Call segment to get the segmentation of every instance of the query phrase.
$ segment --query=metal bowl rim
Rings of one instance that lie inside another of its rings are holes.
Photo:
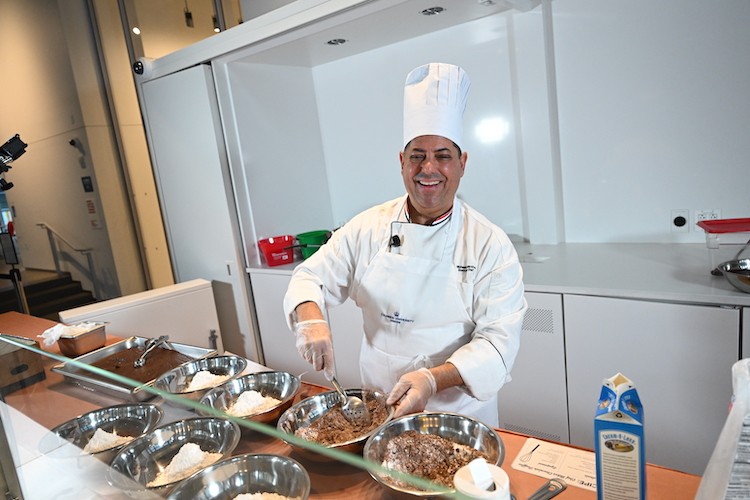
[[[78,422],[91,416],[108,411],[121,408],[142,408],[147,409],[149,414],[153,413],[156,417],[152,424],[149,426],[147,421],[141,419],[140,421],[144,422],[144,430],[132,440],[128,443],[117,445],[88,454],[95,456],[98,454],[107,453],[124,447],[139,438],[158,428],[164,416],[164,410],[153,403],[122,403],[92,410],[70,419],[52,428],[49,432],[64,440],[65,438],[59,434],[65,428],[74,426],[80,427]],[[94,430],[100,428],[100,426],[95,426]]]
[[[187,361],[165,372],[153,380],[154,387],[176,395],[192,395],[214,389],[240,376],[248,366],[248,360],[242,356],[234,355],[217,355],[200,358]],[[229,376],[230,377],[218,386],[209,388],[205,388],[189,391],[172,392],[164,381],[173,374],[178,373],[187,367],[197,364],[202,364],[214,359],[221,358],[234,358],[239,360],[240,368],[237,372]]]
[[[496,461],[497,465],[501,465],[505,458],[505,445],[501,437],[492,427],[480,420],[470,416],[453,412],[429,411],[405,415],[401,416],[383,424],[376,429],[367,440],[363,449],[363,459],[368,460],[368,451],[377,438],[377,436],[388,428],[409,420],[418,420],[423,418],[440,416],[459,417],[463,420],[468,420],[485,428],[491,432],[495,437],[498,444],[499,455]],[[434,497],[437,493],[436,491],[423,491],[401,487],[384,481],[376,471],[369,471],[370,475],[382,486],[395,492],[404,494],[414,497],[426,497],[430,498]]]
[[[265,371],[241,375],[228,380],[219,386],[209,389],[201,398],[199,402],[216,410],[217,408],[213,405],[214,399],[214,395],[224,393],[229,393],[229,386],[230,382],[235,382],[244,379],[250,379],[261,374],[282,374],[291,378],[293,391],[283,399],[276,405],[262,412],[235,418],[243,418],[254,417],[274,411],[289,401],[294,399],[302,386],[300,378],[290,372],[282,371]],[[231,394],[232,401],[236,401],[240,394]]]
[[[223,456],[219,461],[229,458],[239,443],[240,439],[240,429],[238,424],[226,418],[216,417],[191,417],[166,423],[157,427],[128,443],[119,450],[112,459],[110,466],[107,471],[111,479],[114,472],[113,466],[118,457],[128,454],[132,448],[136,448],[142,443],[147,442],[158,433],[166,431],[171,427],[175,427],[179,424],[201,420],[207,421],[209,420],[218,421],[226,425],[228,423],[233,435],[226,450],[221,452]],[[192,475],[173,482],[156,486],[149,486],[138,481],[129,474],[127,474],[123,471],[116,471],[127,479],[136,483],[146,491],[159,491],[173,488],[180,482],[192,477]],[[164,442],[161,446],[152,449],[152,452],[163,449]],[[118,479],[113,486],[117,485],[121,485],[122,481]]]
[[[393,420],[394,406],[387,406],[388,413],[384,422],[369,432],[362,435],[357,438],[344,442],[325,445],[318,443],[313,443],[319,446],[326,448],[338,448],[350,446],[364,441],[368,439],[378,430],[385,425]],[[324,396],[336,394],[337,390],[331,390],[312,395],[304,399],[293,405],[283,412],[279,418],[277,424],[277,430],[285,434],[290,434],[281,428],[282,424],[288,419],[290,415],[303,406],[303,403],[308,403],[313,400],[324,399]],[[347,388],[346,391],[352,391],[352,393],[361,395],[362,391],[367,391],[387,398],[387,393],[374,389],[369,389]],[[288,443],[290,446],[297,447],[297,444]],[[331,410],[330,406],[327,410]]]
[[[304,480],[305,497],[309,496],[311,487],[311,479],[307,470],[300,462],[291,457],[283,455],[271,453],[254,453],[250,452],[234,456],[230,456],[220,460],[184,479],[170,492],[170,499],[179,492],[182,487],[193,481],[199,481],[200,477],[208,474],[222,467],[237,463],[246,461],[251,458],[266,458],[279,459],[292,465],[292,467],[300,471]]]

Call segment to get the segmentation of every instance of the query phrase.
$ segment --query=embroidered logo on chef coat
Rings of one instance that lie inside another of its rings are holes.
[[[465,273],[472,272],[476,270],[476,267],[472,265],[457,265],[457,268],[458,272]]]
[[[413,323],[415,320],[400,317],[400,313],[395,311],[392,315],[384,313],[381,313],[381,317],[387,321],[393,323],[400,324],[404,324]]]

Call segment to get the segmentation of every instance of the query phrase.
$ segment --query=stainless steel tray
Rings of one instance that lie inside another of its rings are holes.
[[[153,398],[154,394],[142,388],[152,386],[155,379],[136,387],[132,387],[114,380],[105,380],[93,376],[93,373],[69,363],[62,363],[52,367],[51,371],[62,374],[66,381],[91,391],[110,395],[127,401],[138,402]],[[88,364],[96,362],[108,356],[133,347],[141,347],[150,339],[134,336],[75,358],[76,361]],[[218,351],[210,349],[172,342],[170,343],[174,350],[195,359],[199,359],[216,355]]]

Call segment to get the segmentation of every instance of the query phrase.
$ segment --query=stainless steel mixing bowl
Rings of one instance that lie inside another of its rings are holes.
[[[750,258],[728,261],[721,264],[717,267],[732,285],[739,290],[746,293],[750,293]]]
[[[382,465],[385,455],[387,446],[389,441],[407,431],[415,431],[422,434],[428,434],[440,436],[456,443],[468,446],[484,453],[489,457],[488,462],[497,465],[501,465],[504,459],[505,453],[504,445],[498,433],[484,423],[467,416],[451,413],[424,412],[405,416],[394,419],[377,429],[366,442],[363,451],[363,458]],[[371,476],[388,490],[391,495],[397,498],[432,497],[436,496],[436,491],[422,491],[416,488],[395,485],[388,477],[371,471]]]
[[[68,442],[83,450],[98,429],[121,436],[128,436],[135,439],[153,430],[162,419],[163,411],[154,404],[144,403],[135,403],[110,406],[92,411],[72,419],[53,428],[49,434],[44,436],[40,442],[40,450],[46,454]],[[122,448],[124,444],[89,454],[108,464],[117,451]]]
[[[310,492],[310,479],[306,470],[296,461],[288,457],[269,454],[247,454],[230,458],[209,467],[182,482],[173,489],[168,498],[170,500],[230,500],[241,494],[274,493],[283,497],[306,500]]]
[[[107,480],[114,487],[135,498],[148,498],[154,494],[165,496],[182,478],[161,486],[149,487],[148,484],[155,480],[158,474],[168,466],[171,461],[184,445],[188,443],[197,444],[203,452],[221,454],[220,460],[228,457],[238,444],[240,437],[239,425],[226,419],[205,417],[197,417],[170,423],[159,427],[130,443],[117,452],[111,462],[107,474]]]
[[[239,397],[246,391],[255,391],[266,397],[271,397],[281,401],[276,406],[251,415],[243,416],[242,418],[265,424],[275,423],[281,414],[291,406],[294,398],[301,386],[301,382],[298,377],[287,372],[279,371],[271,371],[249,374],[236,378],[216,388],[209,391],[201,398],[200,403],[220,411],[225,412],[233,407]],[[198,409],[198,414],[205,415],[214,415]]]
[[[333,408],[340,406],[341,402],[339,393],[335,391],[328,391],[307,398],[290,407],[280,416],[277,425],[277,429],[285,433],[294,435],[295,431],[300,428],[305,427],[321,417]],[[352,440],[327,446],[325,447],[357,454],[361,453],[365,442],[375,429]],[[367,389],[346,389],[347,393],[360,398],[366,401],[370,398],[376,398],[384,407],[387,395],[381,392]],[[317,461],[328,461],[332,459],[310,449],[302,447],[287,441],[290,446],[297,452],[309,459]],[[394,407],[387,407],[387,414],[384,422],[389,421],[393,416]],[[376,427],[380,423],[372,422]]]
[[[195,390],[188,390],[193,377],[200,371],[207,371],[214,375],[221,376],[229,376],[230,378],[219,385],[240,376],[247,366],[247,360],[243,357],[231,355],[219,355],[190,361],[164,373],[154,381],[154,387],[161,390],[195,402],[199,401],[212,387]],[[171,406],[193,410],[192,406],[183,404],[170,398],[164,401]]]

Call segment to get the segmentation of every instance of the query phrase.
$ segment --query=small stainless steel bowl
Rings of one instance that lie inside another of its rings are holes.
[[[44,436],[40,442],[40,451],[46,454],[50,453],[61,458],[70,457],[72,453],[80,454],[89,442],[97,429],[123,436],[129,436],[133,440],[153,430],[162,419],[163,411],[154,404],[146,403],[116,405],[95,410],[82,415],[61,424],[52,429],[49,434]],[[126,444],[123,444],[89,454],[108,464],[115,453]],[[69,447],[60,453],[56,453],[52,450],[58,449],[66,443],[70,443],[76,446],[75,451]]]
[[[732,285],[739,290],[746,293],[750,293],[750,259],[746,257],[746,259],[734,260],[724,262],[717,267]]]
[[[154,387],[163,391],[197,402],[210,390],[215,387],[209,387],[196,390],[188,391],[192,379],[199,371],[206,371],[218,376],[229,376],[230,378],[219,385],[240,376],[247,366],[247,360],[242,357],[231,355],[219,355],[190,361],[166,372],[157,378],[154,382]],[[181,403],[170,398],[164,400],[168,404],[175,407],[192,410],[192,406]]]
[[[283,497],[306,500],[310,492],[310,479],[306,470],[296,461],[288,457],[269,454],[247,454],[230,458],[209,467],[182,482],[173,489],[167,499],[172,500],[230,500],[241,494],[274,493]]]
[[[415,431],[422,434],[428,434],[440,436],[456,443],[469,446],[486,454],[489,458],[488,462],[498,465],[502,464],[505,454],[504,445],[499,435],[492,428],[477,420],[467,416],[452,413],[425,412],[405,416],[394,419],[377,429],[366,442],[363,451],[363,459],[382,465],[388,442],[395,437],[407,431]],[[395,485],[385,477],[371,470],[370,475],[388,490],[391,495],[397,498],[432,497],[436,495],[436,491],[425,491]]]
[[[283,412],[291,406],[294,398],[301,386],[301,382],[299,378],[287,372],[279,371],[269,371],[249,374],[233,379],[219,387],[210,390],[201,398],[200,403],[226,413],[236,402],[239,397],[246,391],[255,391],[266,397],[270,397],[280,400],[279,404],[264,411],[241,417],[242,418],[265,424],[275,423]],[[198,408],[197,413],[205,416],[214,415]]]
[[[117,452],[113,458],[107,471],[107,479],[110,485],[135,498],[153,497],[154,494],[163,496],[169,493],[183,478],[161,486],[149,487],[149,483],[155,480],[160,471],[164,470],[184,444],[191,443],[198,444],[203,452],[221,454],[219,461],[229,457],[239,442],[240,438],[239,425],[227,419],[206,417],[197,417],[170,423],[159,427],[130,443]]]
[[[335,391],[328,391],[306,398],[287,409],[279,418],[277,424],[277,429],[282,432],[294,435],[295,431],[312,423],[333,408],[340,406],[341,399],[339,393]],[[365,442],[370,435],[376,430],[377,426],[392,419],[394,407],[387,407],[387,415],[384,421],[379,423],[373,422],[374,426],[372,430],[353,440],[326,446],[331,449],[357,454],[361,453]],[[358,397],[365,401],[369,398],[374,397],[384,405],[387,395],[379,391],[364,389],[346,389],[347,394]],[[302,447],[287,441],[290,446],[297,452],[309,459],[317,461],[329,461],[333,459],[307,448]]]

